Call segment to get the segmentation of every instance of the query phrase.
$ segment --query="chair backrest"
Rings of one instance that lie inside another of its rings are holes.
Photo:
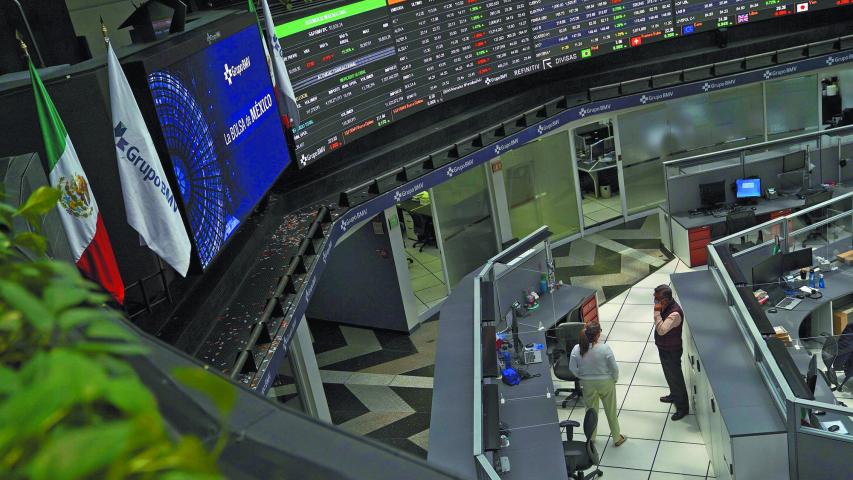
[[[595,465],[599,465],[599,454],[595,445],[593,433],[596,429],[597,425],[598,415],[597,410],[591,408],[586,410],[583,425],[584,432],[587,439],[586,444],[586,448],[591,463]]]
[[[827,370],[833,370],[833,365],[838,354],[838,341],[836,337],[827,334],[823,334],[825,337],[821,352],[822,359]]]
[[[584,327],[584,323],[574,322],[567,322],[558,326],[557,335],[563,345],[564,345],[567,355],[569,355],[574,346],[579,342],[580,333]]]
[[[743,210],[730,213],[726,216],[726,224],[728,233],[733,234],[756,225],[755,211],[751,210]]]

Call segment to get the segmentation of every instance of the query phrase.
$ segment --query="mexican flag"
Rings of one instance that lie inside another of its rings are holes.
[[[60,190],[59,214],[77,266],[86,277],[101,284],[119,303],[124,303],[124,286],[115,259],[112,247],[94,197],[90,189],[88,180],[79,161],[77,154],[57,111],[31,61],[28,59],[30,73],[40,127],[45,146],[47,170],[51,186]]]

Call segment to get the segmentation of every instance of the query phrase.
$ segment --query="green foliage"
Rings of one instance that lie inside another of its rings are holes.
[[[0,478],[41,480],[178,478],[183,479],[220,479],[215,461],[224,444],[224,435],[213,452],[208,452],[196,437],[173,438],[167,429],[154,398],[124,358],[145,353],[145,349],[117,317],[119,312],[103,307],[107,297],[82,277],[73,265],[45,258],[45,240],[38,232],[39,219],[56,205],[59,192],[45,186],[35,191],[24,205],[16,209],[0,201]],[[190,386],[215,396],[219,410],[226,414],[233,406],[235,391],[226,381],[200,369],[185,369],[177,374]],[[15,232],[15,225],[28,224],[37,232]]]

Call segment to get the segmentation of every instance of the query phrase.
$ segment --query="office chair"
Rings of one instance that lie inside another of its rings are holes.
[[[821,351],[821,356],[826,368],[824,375],[828,382],[832,391],[842,391],[845,384],[850,377],[850,366],[844,365],[845,375],[845,379],[840,382],[837,375],[835,362],[839,351],[839,344],[837,338],[826,333],[820,335],[825,337]]]
[[[555,377],[561,380],[574,382],[574,388],[559,388],[555,390],[555,396],[564,393],[570,393],[562,402],[562,408],[566,408],[569,402],[573,400],[578,400],[582,397],[582,393],[578,379],[569,367],[569,360],[572,349],[578,343],[580,332],[584,327],[583,323],[577,322],[567,322],[560,324],[557,328],[557,334],[559,345],[555,349],[553,353],[555,360],[553,368],[553,372]]]
[[[819,191],[806,197],[804,208],[814,206],[832,199],[832,191]],[[828,218],[828,213],[827,208],[823,207],[807,213],[804,216],[805,222],[808,226]],[[803,241],[804,248],[807,242],[812,239],[819,238],[828,243],[826,233],[828,230],[828,226],[824,225],[810,232]]]
[[[565,420],[560,422],[560,427],[564,428],[566,439],[563,443],[564,453],[567,470],[572,478],[579,480],[589,480],[603,475],[602,471],[598,469],[599,457],[592,435],[597,426],[597,409],[587,409],[584,417],[583,430],[586,437],[586,441],[573,441],[573,429],[581,425],[575,420]],[[585,470],[595,467],[594,471],[585,475]]]
[[[424,215],[414,214],[411,215],[413,223],[414,231],[418,239],[413,245],[414,248],[418,248],[422,252],[425,246],[430,245],[437,246],[433,223],[431,218]]]
[[[727,233],[732,234],[742,231],[755,226],[756,222],[755,214],[753,210],[743,210],[731,212],[727,215],[725,221]],[[741,236],[739,245],[730,243],[729,248],[732,253],[754,246],[756,242],[747,242],[745,236]]]

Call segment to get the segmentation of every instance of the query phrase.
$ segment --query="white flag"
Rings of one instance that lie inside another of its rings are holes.
[[[138,232],[146,244],[181,275],[186,276],[190,261],[191,245],[177,203],[178,192],[174,191],[169,184],[161,163],[134,96],[112,46],[108,44],[108,66],[113,132],[128,223]]]
[[[272,50],[272,67],[276,81],[277,87],[284,97],[286,110],[289,117],[290,125],[295,126],[300,123],[299,113],[294,92],[285,63],[284,54],[279,41],[275,33],[275,28],[267,1],[263,0],[261,2],[263,10],[266,34],[269,45]]]

